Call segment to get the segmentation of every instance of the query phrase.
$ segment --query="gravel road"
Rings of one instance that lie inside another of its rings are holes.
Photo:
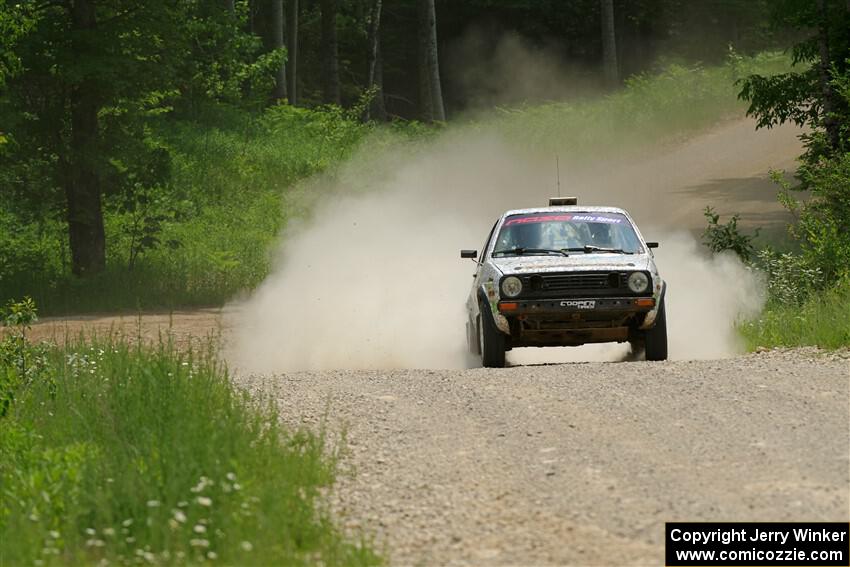
[[[826,355],[810,350],[765,353],[715,361],[585,363],[468,370],[327,371],[237,377],[252,391],[275,397],[288,424],[346,434],[341,476],[331,497],[337,516],[346,529],[372,537],[394,565],[662,565],[664,521],[723,521],[850,520],[850,354]],[[792,168],[800,149],[796,129],[754,132],[750,122],[724,124],[644,164],[586,173],[601,186],[625,187],[649,198],[654,215],[679,228],[701,230],[705,205],[718,203],[720,213],[740,212],[746,226],[782,227],[787,215],[775,201],[775,187],[765,178],[768,167]],[[181,346],[212,336],[226,339],[233,323],[226,310],[212,309],[186,312],[49,318],[33,328],[31,337],[58,340],[84,333],[124,333],[135,339],[154,342],[166,332]]]
[[[337,371],[242,377],[243,384],[276,397],[287,423],[347,432],[343,473],[332,500],[345,528],[373,535],[395,565],[662,565],[664,521],[848,521],[850,508],[850,356],[799,350],[758,354],[720,361],[591,363],[466,370]]]

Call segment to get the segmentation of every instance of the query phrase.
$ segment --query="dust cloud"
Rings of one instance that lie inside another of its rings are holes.
[[[467,112],[507,105],[514,106],[525,104],[574,99],[604,91],[596,70],[566,64],[567,59],[554,44],[546,43],[537,46],[516,33],[496,34],[493,30],[482,27],[472,29],[447,49],[448,60],[465,61],[465,65],[449,66],[444,70],[451,78],[450,84],[458,91],[455,97]]]
[[[238,369],[251,372],[375,368],[464,368],[474,363],[466,353],[464,302],[471,287],[474,262],[458,258],[460,248],[480,248],[497,217],[506,209],[544,205],[556,191],[554,159],[520,150],[493,129],[459,127],[428,142],[404,142],[370,154],[370,144],[334,174],[310,180],[299,188],[299,194],[319,196],[307,220],[290,225],[282,236],[274,272],[250,298],[236,305],[228,359]],[[671,359],[726,358],[741,351],[733,325],[738,317],[756,312],[762,303],[759,281],[733,257],[707,257],[691,232],[676,211],[690,205],[688,197],[657,180],[666,174],[659,167],[687,168],[689,163],[669,162],[669,150],[657,149],[658,158],[621,162],[600,158],[596,163],[561,161],[561,194],[577,195],[581,204],[606,204],[625,207],[634,215],[646,239],[662,241],[656,259],[668,286],[668,318]],[[629,347],[621,345],[590,345],[565,349],[516,349],[508,354],[509,363],[522,364],[590,360],[623,360]],[[714,136],[711,145],[728,143]],[[672,170],[666,178],[677,179]]]

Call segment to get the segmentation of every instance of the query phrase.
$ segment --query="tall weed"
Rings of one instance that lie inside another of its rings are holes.
[[[179,353],[166,341],[153,351],[109,338],[49,349],[45,372],[52,373],[53,381],[31,379],[0,423],[0,486],[4,487],[0,507],[0,565],[131,563],[196,564],[210,562],[244,565],[373,564],[380,561],[366,545],[347,542],[333,524],[320,495],[334,480],[334,455],[326,452],[324,440],[313,434],[282,429],[273,404],[252,400],[231,385],[226,371],[211,356],[197,352]],[[9,367],[0,359],[0,375]]]

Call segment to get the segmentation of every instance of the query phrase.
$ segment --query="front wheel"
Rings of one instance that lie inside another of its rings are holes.
[[[668,357],[668,347],[666,317],[666,308],[663,298],[656,317],[654,327],[646,331],[645,336],[645,355],[647,361],[665,361]]]
[[[506,342],[505,335],[500,332],[496,326],[489,306],[485,303],[481,302],[479,306],[480,314],[478,322],[479,336],[479,342],[482,364],[482,366],[490,368],[503,368],[505,365]]]

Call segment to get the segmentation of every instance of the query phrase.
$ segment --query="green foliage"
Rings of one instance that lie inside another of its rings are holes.
[[[822,270],[827,281],[832,282],[845,277],[850,273],[850,187],[850,152],[830,159],[822,159],[812,164],[805,164],[798,173],[804,187],[809,189],[810,195],[808,199],[793,205],[793,209],[798,215],[798,224],[793,229],[802,242],[804,254],[811,263]]]
[[[830,349],[844,348],[850,344],[850,280],[843,280],[830,289],[809,296],[807,300],[801,304],[784,304],[777,302],[771,303],[758,318],[740,325],[739,330],[744,338],[749,349],[754,350],[758,348],[812,346]]]
[[[5,416],[19,391],[29,385],[33,380],[38,379],[45,373],[46,365],[45,349],[41,346],[32,346],[27,340],[26,334],[32,324],[37,321],[37,310],[32,298],[27,297],[18,302],[10,301],[6,307],[0,311],[0,322],[3,326],[13,328],[12,332],[4,337],[0,334],[0,418]]]
[[[35,302],[30,297],[26,297],[20,302],[10,301],[5,308],[0,313],[2,316],[2,325],[17,328],[21,335],[25,335],[26,330],[30,328],[32,324],[38,320]]]
[[[324,437],[282,428],[271,402],[250,399],[231,384],[226,372],[210,355],[178,352],[167,342],[152,350],[108,339],[47,349],[48,368],[55,373],[55,387],[35,380],[17,400],[0,425],[0,483],[4,495],[0,502],[0,560],[7,565],[32,564],[36,560],[68,565],[137,562],[196,564],[208,561],[231,565],[375,564],[380,561],[368,547],[347,543],[329,518],[322,494],[334,479],[335,454],[327,451]]]
[[[163,148],[168,160],[130,168],[126,174],[127,189],[106,196],[104,201],[108,266],[104,273],[81,282],[68,274],[67,247],[63,223],[38,217],[21,219],[20,213],[0,205],[0,230],[0,254],[0,300],[30,292],[45,313],[81,312],[108,309],[173,308],[196,305],[220,305],[237,294],[258,285],[269,272],[271,246],[278,232],[296,211],[284,209],[283,198],[288,188],[298,181],[346,160],[375,126],[361,123],[353,113],[334,107],[312,110],[281,105],[272,107],[260,115],[222,105],[208,105],[197,110],[200,122],[161,117],[151,122],[146,135],[148,148]],[[171,181],[159,186],[144,171],[167,167]],[[401,132],[408,128],[397,124],[391,129]],[[123,160],[116,168],[127,166]]]
[[[773,180],[781,186],[780,201],[796,217],[796,223],[788,227],[792,234],[800,243],[806,264],[817,268],[823,276],[824,283],[830,284],[850,274],[850,233],[847,229],[850,225],[850,153],[844,153],[830,159],[822,158],[812,163],[804,163],[798,171],[798,177],[802,183],[795,187],[785,180],[781,172],[772,172]],[[796,199],[793,192],[808,189],[807,195],[801,199]]]
[[[33,7],[25,4],[13,4],[3,3],[0,7],[0,88],[4,87],[7,79],[22,71],[21,59],[16,52],[17,44],[22,41],[34,26]],[[0,147],[3,142],[3,138],[0,134]]]
[[[0,204],[0,252],[0,299],[31,293],[45,313],[55,313],[219,305],[260,283],[269,272],[271,248],[280,229],[293,218],[307,213],[316,196],[289,189],[298,181],[322,171],[331,171],[365,145],[372,151],[435,135],[440,131],[414,122],[397,121],[384,126],[360,123],[358,106],[350,111],[331,106],[313,110],[277,104],[259,115],[219,103],[195,108],[194,120],[178,120],[168,114],[151,119],[144,132],[145,155],[158,155],[163,159],[113,160],[112,168],[122,174],[121,190],[105,197],[108,266],[105,273],[82,282],[68,274],[67,245],[61,220],[37,215],[23,216],[19,207]],[[567,151],[577,156],[668,138],[704,126],[741,109],[730,84],[735,75],[757,68],[767,73],[787,66],[787,59],[770,53],[756,58],[734,57],[722,68],[673,69],[654,78],[647,76],[618,94],[600,100],[498,111],[497,119],[463,124],[463,128],[489,128],[493,123],[500,134],[518,145]],[[167,170],[170,182],[157,185],[157,172]],[[696,114],[694,108],[708,109]]]
[[[845,2],[836,0],[817,2],[794,0],[781,0],[771,5],[773,19],[778,23],[798,30],[804,36],[792,47],[794,69],[771,77],[756,72],[740,81],[741,90],[739,96],[750,104],[748,114],[756,118],[760,127],[770,127],[788,122],[811,128],[813,133],[805,135],[807,146],[806,159],[811,163],[836,152],[847,151],[850,135],[847,125],[850,121],[850,98],[841,95],[843,85],[847,84],[850,59],[850,13]],[[824,54],[828,54],[828,60],[822,60]]]
[[[801,255],[790,252],[779,253],[769,248],[763,248],[757,252],[753,264],[765,277],[768,295],[768,300],[771,305],[780,305],[787,306],[803,304],[812,294],[821,290],[824,285],[822,270],[817,266],[810,265],[807,259]]]
[[[720,216],[714,212],[713,208],[709,206],[704,211],[704,215],[709,223],[703,234],[703,242],[713,253],[719,253],[729,250],[733,252],[745,263],[750,262],[755,252],[753,241],[758,236],[758,228],[752,236],[741,233],[737,226],[739,215],[733,215],[726,224],[719,224]]]
[[[791,59],[780,53],[766,53],[747,58],[731,51],[725,64],[711,67],[696,65],[686,66],[674,63],[663,66],[658,72],[641,74],[627,80],[625,88],[606,97],[574,102],[553,103],[515,109],[498,109],[503,114],[496,126],[519,145],[572,156],[595,155],[599,152],[638,147],[647,143],[677,137],[710,125],[730,116],[738,116],[744,107],[737,99],[734,83],[738,78],[757,71],[768,76],[788,70]]]

